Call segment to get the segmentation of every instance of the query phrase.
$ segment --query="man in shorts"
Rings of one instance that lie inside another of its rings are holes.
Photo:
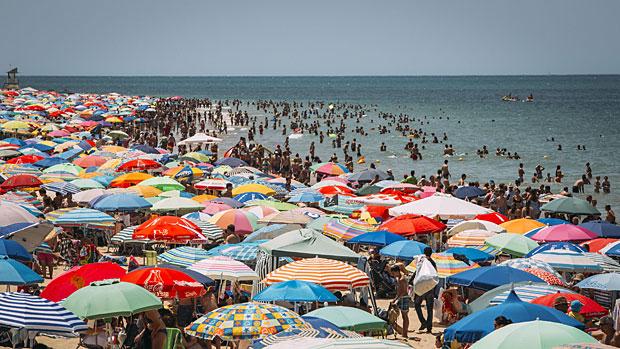
[[[393,265],[390,269],[390,273],[396,280],[396,295],[394,299],[391,303],[392,306],[396,306],[400,311],[401,316],[403,320],[403,324],[400,332],[402,336],[406,339],[408,339],[409,320],[408,315],[411,299],[408,293],[408,285],[407,280],[405,276],[398,265]],[[395,323],[394,325],[398,333],[398,327]]]

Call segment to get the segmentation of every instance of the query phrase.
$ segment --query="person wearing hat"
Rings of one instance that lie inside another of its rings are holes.
[[[553,307],[557,310],[563,312],[563,313],[567,313],[569,308],[569,305],[566,298],[562,296],[558,297],[554,300],[554,302]]]
[[[582,323],[585,323],[585,318],[580,312],[583,306],[583,302],[582,304],[579,300],[573,300],[570,304],[570,310],[568,313],[569,316],[572,317],[578,321]]]
[[[600,318],[599,325],[600,329],[603,334],[603,339],[602,337],[601,343],[612,346],[616,347],[620,347],[620,337],[617,333],[614,328],[614,319],[610,316],[605,316]]]

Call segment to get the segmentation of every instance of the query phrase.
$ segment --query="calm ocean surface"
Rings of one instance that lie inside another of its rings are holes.
[[[62,91],[103,93],[114,92],[139,95],[199,97],[250,100],[262,99],[308,101],[347,102],[377,106],[376,110],[407,114],[417,117],[427,116],[428,124],[411,123],[412,127],[441,135],[446,132],[457,153],[463,155],[450,158],[450,167],[455,180],[464,172],[473,180],[513,181],[517,176],[518,161],[493,156],[495,148],[500,147],[520,154],[526,169],[526,180],[530,178],[536,165],[540,163],[553,175],[556,165],[561,165],[566,176],[564,185],[569,186],[584,172],[585,162],[590,162],[595,176],[610,176],[612,195],[597,195],[599,209],[609,202],[619,214],[620,195],[616,194],[620,178],[620,136],[620,76],[500,76],[440,77],[29,77],[21,77],[20,85]],[[417,173],[433,174],[444,159],[442,155],[443,144],[428,144],[421,161],[411,162],[403,148],[408,139],[395,134],[381,135],[370,129],[380,121],[369,122],[377,113],[370,111],[363,124],[370,135],[366,138],[347,134],[347,139],[358,138],[367,161],[381,160],[380,169],[392,168],[397,178],[414,168]],[[318,139],[305,134],[303,138],[290,141],[293,151],[305,156],[310,141],[316,140],[318,155],[325,161],[333,151],[329,142],[318,147]],[[280,132],[270,131],[256,140],[270,146],[283,142]],[[501,96],[510,93],[524,98],[531,93],[536,97],[534,103],[500,101]],[[492,154],[486,159],[479,159],[474,152],[486,144]],[[247,132],[235,130],[222,147],[232,144]],[[388,153],[378,152],[380,142],[386,142]],[[577,144],[585,144],[587,151],[576,151]],[[586,186],[586,193],[592,193],[592,186]],[[349,133],[353,131],[354,123],[350,121]],[[558,144],[562,145],[563,151],[556,150]],[[556,142],[547,142],[553,136]]]

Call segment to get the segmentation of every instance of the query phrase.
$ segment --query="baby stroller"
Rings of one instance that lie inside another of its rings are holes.
[[[395,284],[393,278],[384,270],[388,262],[386,259],[382,261],[370,261],[370,277],[373,283],[376,293],[377,298],[392,298],[396,295],[395,290]]]

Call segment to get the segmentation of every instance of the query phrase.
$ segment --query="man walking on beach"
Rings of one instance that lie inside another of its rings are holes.
[[[406,339],[408,339],[408,335],[409,323],[408,313],[410,305],[410,297],[408,294],[408,285],[407,280],[405,276],[398,265],[393,265],[390,269],[390,273],[396,280],[396,295],[394,299],[391,303],[392,306],[397,306],[400,311],[401,316],[403,320],[403,324],[400,332],[402,336]],[[395,322],[394,325],[397,333],[399,329]]]
[[[414,307],[419,320],[421,325],[418,331],[421,332],[425,330],[429,333],[433,332],[432,331],[433,309],[435,296],[435,287],[422,295],[415,295],[414,300]],[[431,258],[432,250],[429,246],[424,249],[424,254],[426,258],[432,265],[435,270],[438,270],[435,261]],[[422,304],[423,300],[426,304],[426,319],[422,313]]]

